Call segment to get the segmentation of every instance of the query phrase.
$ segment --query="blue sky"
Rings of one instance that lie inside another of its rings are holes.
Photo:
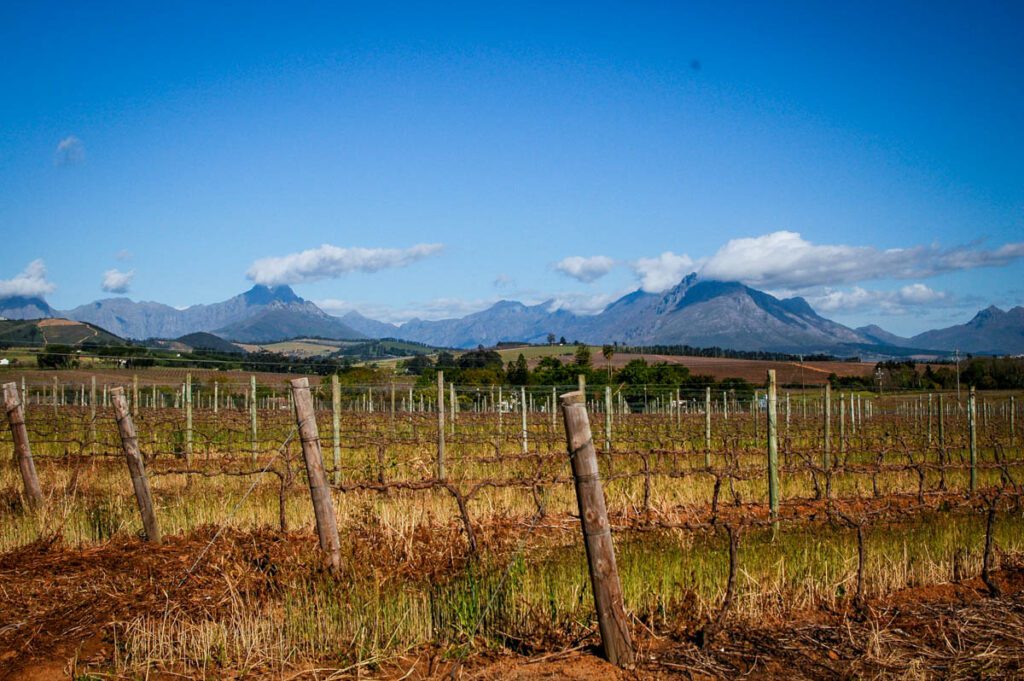
[[[259,281],[292,283],[297,292],[337,313],[352,308],[390,320],[463,314],[504,297],[591,310],[641,285],[655,290],[694,269],[743,280],[781,295],[803,294],[825,315],[853,325],[874,322],[901,334],[966,320],[981,306],[1024,304],[1024,21],[1022,3],[715,3],[445,4],[81,3],[5,2],[0,14],[0,292],[38,289],[59,309],[118,294],[181,306],[222,300]]]

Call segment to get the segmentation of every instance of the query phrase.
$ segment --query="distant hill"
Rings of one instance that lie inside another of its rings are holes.
[[[867,326],[859,327],[855,330],[872,342],[882,345],[889,345],[897,347],[905,347],[910,345],[910,340],[889,332],[877,325],[872,324]]]
[[[232,354],[245,352],[243,349],[236,345],[215,335],[205,332],[197,332],[176,338],[177,342],[193,350],[201,350]]]
[[[967,323],[921,333],[909,339],[909,343],[917,347],[950,351],[957,349],[963,352],[993,354],[1024,354],[1024,307],[1017,306],[1006,312],[993,305],[979,312]]]
[[[47,344],[57,344],[77,346],[101,346],[126,345],[124,340],[94,325],[60,318],[30,320],[8,320],[0,321],[0,343],[14,345],[41,346]]]
[[[343,322],[351,328],[369,338],[381,338],[394,337],[400,328],[393,324],[382,322],[368,318],[355,311],[351,311],[340,317]]]

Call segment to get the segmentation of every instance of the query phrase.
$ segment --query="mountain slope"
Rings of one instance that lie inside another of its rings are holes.
[[[570,339],[578,321],[578,316],[563,310],[549,312],[550,302],[529,306],[513,301],[500,301],[488,309],[457,319],[430,321],[413,319],[399,327],[395,336],[400,339],[411,340],[435,346],[450,347],[474,347],[478,345],[492,346],[503,341],[544,342],[548,333],[565,336]]]
[[[252,343],[265,343],[303,336],[316,337],[344,340],[365,340],[366,336],[348,326],[338,318],[328,315],[311,303],[305,303],[300,305],[273,303],[253,315],[213,331],[217,335],[233,341]]]
[[[614,302],[598,315],[578,315],[562,310],[551,312],[549,303],[532,306],[504,300],[488,309],[459,319],[432,321],[413,320],[399,327],[397,337],[436,345],[470,347],[514,340],[542,342],[549,333],[575,340],[598,344],[616,341],[628,344],[686,344],[696,346],[715,346],[744,350],[762,350],[801,353],[830,352],[848,352],[855,346],[874,343],[862,334],[843,325],[821,317],[802,298],[780,299],[735,282],[702,281],[693,273],[661,295],[637,290]]]
[[[44,299],[37,297],[11,296],[0,300],[0,317],[10,320],[41,319],[55,316],[54,311]]]
[[[328,316],[312,303],[299,297],[287,286],[271,287],[256,285],[246,292],[219,303],[195,305],[181,310],[156,302],[136,302],[126,298],[103,299],[66,312],[67,317],[100,325],[121,336],[135,339],[156,338],[174,338],[193,333],[223,330],[228,334],[237,333],[239,341],[261,335],[258,340],[279,340],[286,337],[283,333],[295,335],[321,335],[343,338],[362,338],[363,336],[335,318]],[[281,323],[281,330],[276,332],[271,328],[274,323]],[[271,310],[274,314],[269,317],[265,314]]]
[[[958,349],[964,352],[1002,354],[1024,354],[1024,307],[1017,306],[1006,312],[993,305],[979,312],[967,323],[921,333],[909,339],[909,343],[916,347],[949,351]]]
[[[377,321],[364,316],[356,311],[351,311],[340,317],[341,321],[351,328],[369,338],[380,338],[395,337],[399,330],[399,327],[393,324]]]

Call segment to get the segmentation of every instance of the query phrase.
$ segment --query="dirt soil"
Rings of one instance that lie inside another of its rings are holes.
[[[727,619],[718,634],[703,646],[700,630],[654,631],[641,621],[634,622],[638,662],[629,670],[617,669],[600,659],[596,634],[564,650],[554,649],[527,657],[481,644],[459,662],[449,649],[424,648],[374,671],[361,670],[361,678],[550,679],[769,678],[812,679],[853,678],[1024,678],[1024,568],[1009,564],[994,575],[1002,594],[992,598],[980,579],[903,590],[860,611],[810,610],[786,621],[762,621],[753,626]],[[144,614],[159,614],[170,606],[190,614],[214,616],[230,604],[231,592],[270,598],[289,577],[318,570],[314,538],[310,533],[244,532],[206,528],[187,537],[173,536],[156,548],[128,536],[85,548],[69,548],[54,540],[37,542],[0,556],[0,679],[70,679],[77,669],[101,667],[113,657],[111,625]],[[324,670],[297,670],[294,678],[325,678]],[[452,537],[441,536],[436,544],[450,544]],[[411,565],[408,569],[423,570],[426,565]]]

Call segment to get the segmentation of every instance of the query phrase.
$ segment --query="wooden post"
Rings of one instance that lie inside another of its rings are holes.
[[[437,397],[438,431],[437,457],[436,473],[439,480],[446,480],[445,459],[445,421],[444,398],[444,376],[443,371],[437,371]]]
[[[28,434],[24,416],[24,410],[18,392],[17,384],[13,382],[4,384],[3,389],[4,406],[12,434],[14,446],[14,453],[19,467],[28,504],[30,508],[39,509],[43,507],[44,499],[32,457]]]
[[[185,393],[184,397],[186,413],[186,459],[187,467],[191,469],[193,454],[193,425],[192,402],[192,382],[191,373],[186,373]]]
[[[137,374],[133,374],[133,387],[131,407],[131,412],[133,416],[137,416],[139,408],[139,383]]]
[[[578,392],[564,394],[560,397],[569,455],[574,481],[589,570],[604,654],[610,663],[626,668],[633,664],[634,653],[625,612],[604,495],[599,476],[596,453],[593,443],[588,416],[583,402],[584,396]]]
[[[528,426],[526,406],[526,397],[525,386],[520,386],[521,420],[521,433],[522,453],[525,454],[529,452],[528,443]]]
[[[605,386],[605,393],[605,452],[611,452],[612,448],[612,390],[610,386]]]
[[[768,370],[768,412],[767,416],[768,434],[768,468],[769,506],[772,519],[777,519],[779,510],[778,450],[777,429],[777,395],[776,374],[775,370]]]
[[[823,452],[823,466],[827,471],[831,466],[831,391],[830,384],[826,383],[824,397],[824,429]]]
[[[89,399],[90,407],[90,452],[94,454],[96,450],[96,413],[97,415],[96,402],[97,397],[96,390],[96,378],[93,374],[91,378],[90,395]]]
[[[150,486],[145,471],[143,459],[140,453],[135,427],[126,402],[123,387],[114,387],[111,392],[112,402],[125,456],[147,540],[157,544],[161,543],[161,535],[153,504]]]
[[[711,412],[711,389],[708,385],[705,394],[705,467],[711,468],[711,439],[712,435]]]
[[[332,448],[333,458],[334,480],[335,484],[339,484],[341,479],[340,468],[340,392],[340,386],[338,374],[333,374],[331,378],[332,396]]]
[[[971,386],[969,394],[968,415],[969,439],[970,481],[970,494],[975,494],[977,483],[977,472],[976,468],[977,460],[977,441],[976,436],[977,426],[976,403],[976,396],[975,387]]]
[[[258,458],[257,403],[256,376],[250,375],[250,404],[249,402],[250,423],[251,456],[254,461]]]
[[[338,570],[341,566],[340,540],[331,495],[324,468],[317,424],[307,377],[290,380],[294,407],[315,517],[320,546],[326,557],[326,562],[331,569]]]
[[[846,444],[846,429],[845,425],[846,421],[846,397],[844,393],[840,393],[840,412],[839,417],[840,435],[839,448],[841,454],[845,454]]]
[[[216,414],[218,413],[219,403],[219,383],[215,380],[213,385],[214,389],[213,398],[213,413]]]

